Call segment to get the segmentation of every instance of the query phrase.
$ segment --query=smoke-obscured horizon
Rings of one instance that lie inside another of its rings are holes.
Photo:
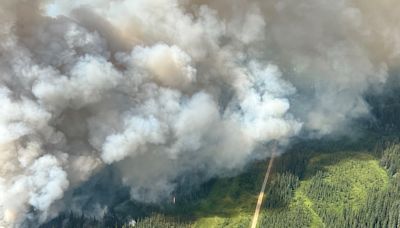
[[[268,0],[264,1],[228,0],[215,1],[199,0],[85,0],[79,1],[57,0],[0,0],[0,158],[0,227],[22,227],[25,222],[41,224],[67,208],[79,209],[83,200],[74,198],[71,192],[105,167],[112,165],[122,177],[122,184],[129,187],[131,198],[138,201],[155,203],[169,198],[180,179],[190,178],[195,182],[201,183],[215,177],[232,175],[242,170],[249,162],[269,156],[268,143],[277,142],[283,149],[293,136],[304,135],[311,137],[352,133],[351,122],[356,119],[370,117],[370,108],[364,97],[368,92],[383,93],[391,71],[398,69],[400,61],[400,5],[394,0],[367,2],[359,0]],[[99,207],[95,212],[101,214],[104,208]]]

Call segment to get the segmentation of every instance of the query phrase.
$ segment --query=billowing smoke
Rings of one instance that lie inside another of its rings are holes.
[[[157,202],[169,197],[181,177],[193,175],[201,182],[216,176],[227,176],[239,171],[252,160],[266,157],[271,153],[260,146],[274,141],[284,145],[294,136],[300,134],[315,136],[348,132],[349,121],[369,115],[369,106],[362,97],[371,89],[377,90],[386,82],[389,69],[399,64],[400,46],[400,5],[394,0],[368,2],[359,0],[267,0],[263,1],[232,0],[211,1],[192,0],[86,0],[78,1],[0,0],[0,7],[0,227],[21,227],[27,220],[42,223],[63,210],[63,199],[66,193],[88,179],[101,169],[111,164],[121,172],[123,183],[130,187],[131,198],[145,202]]]

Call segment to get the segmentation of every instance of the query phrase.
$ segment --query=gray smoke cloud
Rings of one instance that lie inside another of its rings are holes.
[[[201,182],[216,176],[228,176],[238,172],[251,161],[269,156],[270,152],[256,149],[263,144],[274,141],[284,145],[294,136],[303,133],[315,136],[348,132],[349,121],[369,115],[369,108],[362,96],[371,89],[377,89],[384,84],[392,67],[399,65],[400,46],[399,5],[393,0],[369,2],[358,0],[300,0],[265,1],[225,0],[218,1],[184,0],[86,0],[78,1],[0,0],[0,7],[0,154],[0,227],[21,227],[26,220],[43,222],[57,215],[63,209],[63,197],[105,166],[112,164],[121,172],[123,183],[130,187],[132,199],[147,202],[157,202],[166,198],[174,191],[178,179],[186,175],[198,175]]]

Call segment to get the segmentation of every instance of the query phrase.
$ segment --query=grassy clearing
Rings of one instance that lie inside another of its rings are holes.
[[[265,169],[264,163],[257,163],[252,169],[245,173],[233,178],[224,178],[217,181],[209,194],[206,198],[201,200],[193,209],[193,214],[197,219],[194,224],[194,227],[249,227],[254,210]]]
[[[312,199],[316,204],[317,207],[324,207],[331,210],[331,212],[339,214],[342,212],[345,205],[350,205],[354,208],[359,208],[365,201],[369,192],[384,190],[388,185],[389,178],[385,170],[379,165],[379,161],[369,154],[365,153],[342,152],[333,154],[326,154],[314,157],[310,163],[309,168],[310,172],[314,174],[317,169],[320,173],[322,172],[320,190],[320,195]],[[307,180],[302,182],[304,187],[298,190],[304,191],[308,187],[318,181],[318,175],[313,175]]]

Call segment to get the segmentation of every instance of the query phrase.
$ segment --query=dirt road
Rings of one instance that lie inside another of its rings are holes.
[[[256,228],[260,211],[264,196],[265,189],[266,187],[272,167],[275,155],[275,151],[273,151],[271,157],[269,161],[268,167],[265,175],[261,190],[260,191],[258,198],[257,204],[254,215],[252,221],[251,228]]]

